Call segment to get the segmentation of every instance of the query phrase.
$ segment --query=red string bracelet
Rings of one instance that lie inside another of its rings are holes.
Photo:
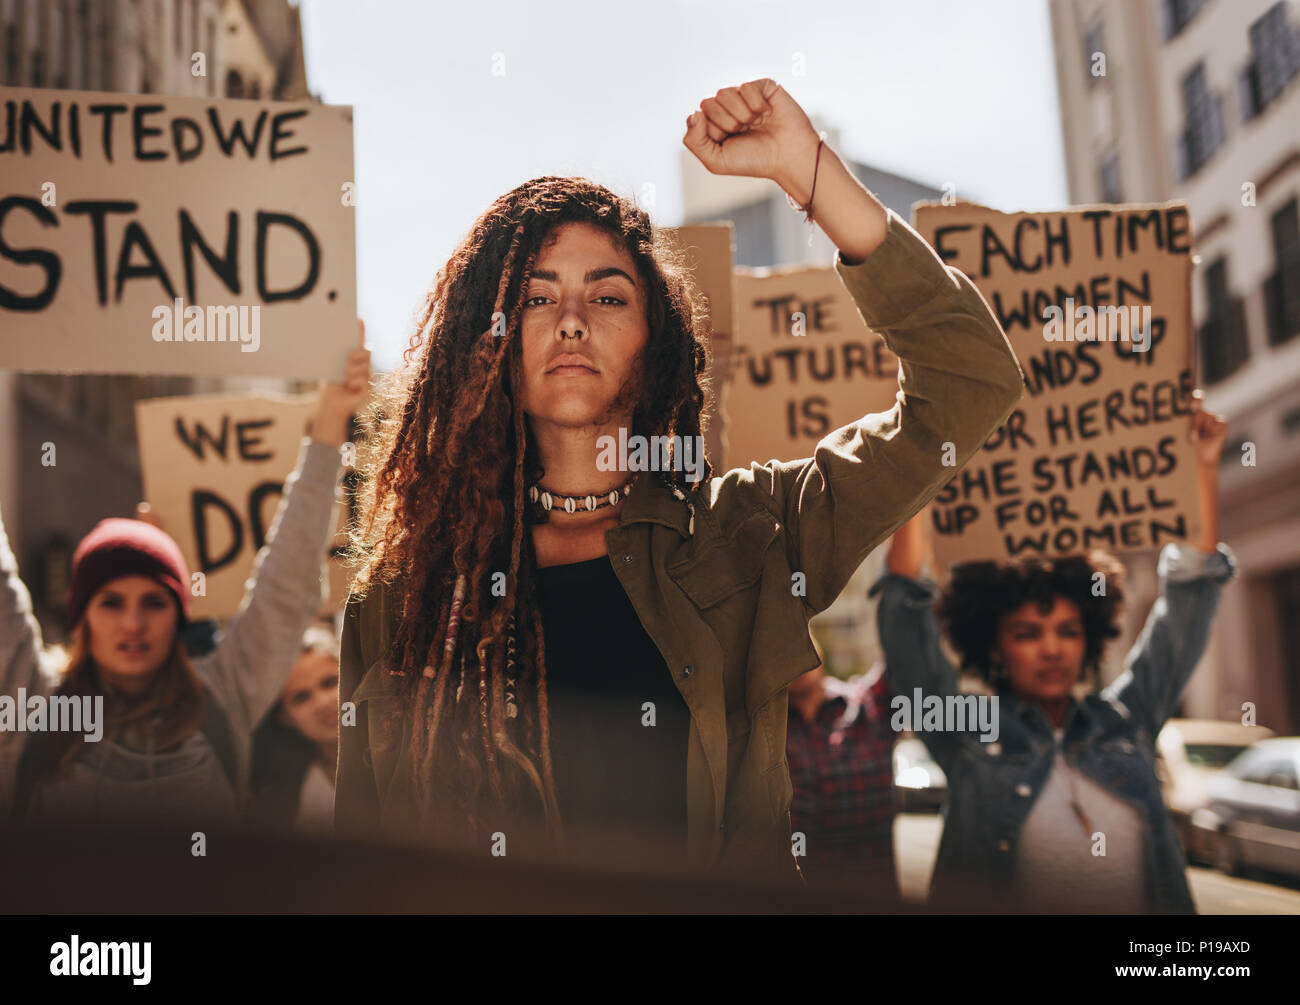
[[[817,180],[819,172],[820,156],[822,147],[824,143],[824,137],[820,137],[816,155],[814,174],[814,181],[810,193],[810,197],[806,206],[801,206],[791,197],[787,194],[787,199],[791,206],[805,214],[804,222],[811,222],[813,218],[813,207]]]

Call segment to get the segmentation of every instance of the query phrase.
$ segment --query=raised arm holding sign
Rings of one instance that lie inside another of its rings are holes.
[[[991,910],[1186,913],[1194,909],[1184,873],[1187,867],[1153,768],[1155,737],[1172,713],[1205,648],[1222,587],[1234,574],[1236,560],[1218,540],[1217,473],[1227,426],[1222,417],[1202,411],[1199,390],[1179,431],[1196,456],[1200,535],[1193,544],[1169,543],[1158,561],[1161,591],[1116,680],[1098,694],[1095,689],[1109,640],[1118,635],[1124,597],[1123,568],[1106,552],[1044,560],[1033,556],[955,565],[942,590],[920,577],[930,520],[924,512],[892,535],[885,574],[872,589],[880,594],[878,629],[898,713],[895,728],[916,728],[947,776],[949,799],[947,823],[931,889],[938,903]],[[990,694],[961,693],[957,669],[942,649],[941,634],[957,653],[961,669],[980,678]],[[972,728],[974,721],[991,725],[985,733]]]
[[[57,675],[46,654],[28,594],[0,525],[0,615],[15,628],[0,638],[0,810],[26,823],[112,824],[136,829],[162,825],[190,830],[228,827],[238,819],[246,796],[252,731],[275,701],[298,656],[303,631],[318,612],[321,596],[321,561],[334,508],[340,457],[335,435],[368,391],[368,353],[362,346],[353,352],[342,383],[323,389],[317,439],[301,438],[301,451],[247,583],[243,599],[215,650],[191,661],[181,636],[193,613],[197,585],[177,542],[151,522],[119,518],[102,520],[74,552],[68,601],[72,630],[68,658]],[[74,727],[33,710],[71,706],[81,712]]]

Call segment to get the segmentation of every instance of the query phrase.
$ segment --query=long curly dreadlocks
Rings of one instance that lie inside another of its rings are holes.
[[[538,252],[557,226],[576,221],[600,227],[633,257],[646,288],[649,335],[642,357],[632,432],[648,436],[701,436],[707,362],[704,307],[688,276],[684,256],[634,203],[586,179],[547,176],[529,181],[501,197],[482,215],[435,278],[398,371],[372,402],[365,418],[375,430],[369,466],[362,471],[361,517],[352,532],[356,596],[376,583],[401,584],[402,617],[388,656],[389,666],[409,684],[398,714],[407,716],[415,798],[423,829],[464,839],[484,834],[486,817],[530,806],[540,810],[554,839],[564,836],[551,766],[544,638],[535,585],[536,562],[529,528],[547,515],[525,497],[525,487],[544,475],[523,407],[521,320],[526,292]],[[680,491],[698,490],[682,470],[659,473]]]

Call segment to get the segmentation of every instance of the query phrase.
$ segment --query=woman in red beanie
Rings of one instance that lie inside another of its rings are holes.
[[[66,662],[57,678],[51,673],[31,604],[0,525],[0,810],[25,824],[106,824],[140,829],[164,821],[181,824],[186,841],[193,831],[230,824],[246,798],[250,738],[255,725],[275,702],[298,653],[302,633],[320,607],[320,564],[330,526],[342,444],[351,418],[367,396],[370,371],[363,329],[361,346],[351,353],[343,384],[322,383],[319,408],[267,540],[257,558],[244,601],[213,653],[190,661],[180,637],[189,615],[190,575],[178,546],[165,532],[141,520],[111,518],[101,521],[75,549],[68,599],[71,631]]]

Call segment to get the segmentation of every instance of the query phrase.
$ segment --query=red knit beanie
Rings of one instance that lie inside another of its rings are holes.
[[[171,537],[159,528],[138,519],[110,518],[101,521],[80,542],[73,556],[68,602],[70,623],[76,625],[91,597],[106,583],[123,576],[140,575],[154,579],[171,591],[178,603],[182,626],[189,618],[189,572],[179,547]]]

